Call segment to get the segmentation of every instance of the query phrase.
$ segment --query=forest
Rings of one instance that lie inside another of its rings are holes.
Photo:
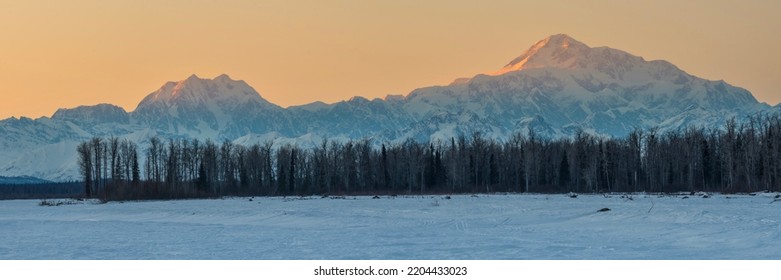
[[[0,200],[13,199],[36,199],[59,198],[82,198],[85,190],[83,182],[49,182],[47,183],[25,184],[0,184]]]
[[[397,144],[385,143],[377,145],[368,139],[343,142],[325,140],[316,147],[305,149],[293,144],[276,147],[270,142],[244,146],[227,141],[216,143],[210,140],[149,138],[149,146],[141,151],[134,142],[116,138],[93,138],[80,144],[77,149],[85,196],[106,200],[163,199],[230,196],[369,195],[521,192],[534,193],[667,192],[698,191],[729,193],[763,191],[777,191],[781,176],[781,116],[754,116],[740,123],[730,119],[721,129],[690,128],[661,134],[655,130],[635,130],[624,138],[606,138],[578,132],[571,137],[552,140],[539,137],[533,130],[526,134],[517,133],[505,141],[485,138],[479,132],[440,142],[421,143],[410,140]]]

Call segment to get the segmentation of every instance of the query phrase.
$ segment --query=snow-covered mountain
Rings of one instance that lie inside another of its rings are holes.
[[[161,88],[145,97],[131,114],[134,120],[140,125],[178,135],[186,135],[193,137],[228,138],[233,139],[252,132],[267,131],[287,131],[285,124],[288,119],[284,109],[267,101],[261,97],[259,93],[243,81],[232,80],[226,75],[221,75],[213,79],[202,79],[193,75],[182,81],[165,83]]]
[[[108,104],[57,110],[50,118],[11,118],[0,121],[0,176],[34,176],[55,181],[78,180],[75,151],[77,143],[94,136],[118,136],[142,143],[151,136],[170,138],[189,137],[246,144],[272,142],[276,145],[298,143],[306,147],[318,145],[325,139],[370,139],[376,142],[398,142],[410,139],[421,141],[447,141],[451,138],[478,132],[487,137],[505,139],[515,133],[533,132],[544,137],[564,137],[581,130],[596,135],[623,136],[635,128],[665,131],[693,126],[718,127],[731,117],[741,118],[760,112],[781,111],[781,107],[758,102],[749,92],[721,81],[710,81],[688,74],[667,61],[649,61],[623,51],[606,47],[591,47],[561,33],[541,40],[497,71],[459,79],[449,85],[420,88],[404,96],[391,96],[369,100],[359,96],[332,105],[320,102],[283,108],[266,100],[246,82],[221,75],[213,79],[200,78],[194,75],[177,82],[168,82],[142,100],[133,112]]]
[[[732,86],[722,81],[709,81],[690,75],[666,61],[646,61],[642,58],[619,50],[605,47],[591,48],[566,35],[553,35],[540,41],[504,67],[494,73],[476,76],[470,79],[462,79],[448,86],[425,88],[413,91],[406,99],[406,110],[420,119],[441,112],[467,112],[498,123],[498,129],[512,131],[518,129],[518,122],[532,116],[549,125],[556,132],[552,135],[566,135],[575,129],[582,129],[593,133],[616,136],[626,135],[631,129],[657,127],[669,120],[694,113],[697,117],[687,122],[670,123],[661,130],[676,129],[693,124],[713,124],[712,118],[725,120],[731,116],[739,117],[770,107],[766,104],[760,103],[746,90]]]

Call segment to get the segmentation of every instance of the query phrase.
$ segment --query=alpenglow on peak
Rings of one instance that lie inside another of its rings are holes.
[[[266,102],[255,89],[242,80],[233,80],[228,75],[224,74],[218,76],[213,79],[201,78],[194,74],[183,80],[167,82],[157,90],[151,93],[142,100],[138,106],[139,109],[154,104],[161,104],[167,107],[189,103],[207,103],[211,100],[221,100],[222,103],[229,102],[240,103],[249,102],[253,102],[265,104]]]
[[[511,61],[492,75],[499,75],[514,71],[526,69],[551,67],[560,68],[573,68],[578,57],[582,56],[591,48],[586,45],[565,34],[556,34],[539,41],[533,45],[525,52]]]

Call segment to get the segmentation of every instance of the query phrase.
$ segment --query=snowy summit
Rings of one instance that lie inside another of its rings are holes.
[[[580,42],[565,34],[556,34],[539,41],[531,47],[524,53],[510,62],[494,74],[499,75],[509,72],[537,68],[573,68],[577,66],[577,60],[582,59],[590,49],[588,46]]]

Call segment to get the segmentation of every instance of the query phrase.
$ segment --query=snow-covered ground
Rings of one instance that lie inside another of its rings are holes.
[[[781,259],[781,202],[772,203],[774,194],[752,195],[716,195],[709,198],[676,196],[636,195],[630,200],[620,196],[583,195],[572,199],[564,195],[517,195],[443,196],[385,197],[348,197],[344,199],[320,198],[231,198],[216,200],[197,200],[111,203],[101,204],[90,202],[52,207],[39,206],[39,200],[0,201],[0,259]],[[597,212],[609,207],[611,211]]]

